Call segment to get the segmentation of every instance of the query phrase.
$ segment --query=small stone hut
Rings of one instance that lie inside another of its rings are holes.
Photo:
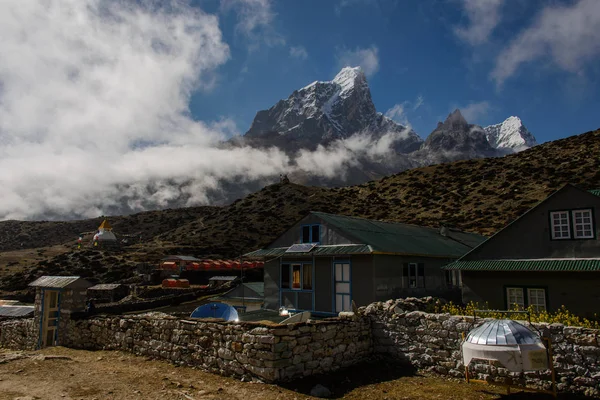
[[[62,331],[66,330],[67,324],[70,319],[71,312],[82,311],[85,309],[87,297],[87,290],[92,284],[86,280],[76,276],[43,276],[28,285],[36,290],[34,309],[34,318],[35,326],[39,328],[39,332],[37,348],[60,345],[63,336]]]
[[[87,289],[87,295],[89,299],[94,299],[98,303],[110,303],[118,301],[124,298],[129,294],[129,290],[128,286],[121,284],[98,284]]]

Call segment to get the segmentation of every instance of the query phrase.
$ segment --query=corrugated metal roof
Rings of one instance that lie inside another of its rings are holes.
[[[594,190],[589,190],[589,192],[597,196],[600,196],[600,189],[592,189]]]
[[[81,278],[78,276],[42,276],[33,282],[28,285],[34,287],[57,288],[64,288],[75,282]]]
[[[491,320],[472,330],[468,335],[466,341],[473,344],[492,345],[492,346],[501,345],[532,344],[541,343],[539,336],[523,325],[515,321],[506,319],[500,320]]]
[[[224,281],[232,281],[239,277],[236,276],[214,276],[210,278],[209,277],[209,281],[217,280]]]
[[[34,313],[34,306],[23,306],[9,305],[0,306],[0,317],[23,317]]]
[[[170,255],[172,256],[169,256],[165,257],[161,260],[171,260],[190,261],[201,261],[201,260],[192,256]]]
[[[488,260],[466,261],[457,261],[445,266],[444,269],[453,270],[492,271],[600,271],[600,259],[534,259],[530,260]]]
[[[460,257],[476,246],[485,241],[486,237],[476,234],[457,231],[453,229],[446,229],[447,235],[440,234],[440,229],[394,222],[386,222],[317,212],[311,213],[322,219],[328,224],[351,236],[359,243],[369,244],[375,252],[427,255],[439,257]]]
[[[246,287],[257,293],[260,297],[264,297],[264,282],[249,282],[242,285]]]
[[[89,290],[113,290],[121,286],[121,284],[98,284],[89,288],[87,289]]]
[[[346,255],[357,254],[368,254],[372,253],[372,249],[368,245],[360,244],[353,244],[349,245],[319,245],[314,247],[310,252],[304,253],[300,253],[296,252],[292,253],[286,253],[287,247],[280,248],[264,249],[257,250],[246,254],[242,257],[247,258],[272,258],[282,256],[284,255],[289,257],[308,256]]]

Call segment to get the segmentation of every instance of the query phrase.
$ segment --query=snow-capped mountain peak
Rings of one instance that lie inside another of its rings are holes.
[[[366,76],[360,67],[345,67],[330,81],[316,81],[294,92],[286,100],[281,100],[268,110],[259,111],[245,137],[251,139],[264,145],[266,141],[284,148],[310,148],[332,140],[347,138],[358,133],[368,133],[378,137],[389,132],[398,132],[402,138],[394,145],[398,152],[407,153],[420,147],[422,140],[416,133],[378,113],[373,103]],[[275,134],[281,138],[276,138]]]
[[[520,118],[516,116],[511,116],[501,123],[485,127],[486,136],[491,146],[495,148],[513,151],[521,151],[536,145],[538,144],[535,138],[527,129]]]

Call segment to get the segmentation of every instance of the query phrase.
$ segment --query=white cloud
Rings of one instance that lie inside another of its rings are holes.
[[[460,111],[463,116],[469,123],[473,124],[477,124],[480,119],[488,115],[492,108],[488,101],[477,102],[471,103],[463,107],[459,107]]]
[[[282,151],[222,146],[221,141],[239,132],[232,119],[223,118],[213,122],[196,121],[190,116],[189,103],[192,92],[208,92],[215,85],[217,69],[229,59],[229,48],[223,40],[217,18],[178,1],[148,2],[89,0],[49,0],[42,2],[0,1],[0,177],[1,194],[0,219],[19,219],[63,217],[95,217],[127,205],[133,211],[183,204],[193,205],[209,203],[212,191],[220,191],[223,180],[242,182],[275,177],[283,172],[291,172],[298,168]],[[367,157],[384,154],[393,138],[388,135],[367,146],[356,138],[338,145],[326,156],[340,160],[330,168],[345,168],[354,157],[348,153],[354,151]],[[323,161],[319,153],[313,156],[306,152],[299,165],[310,166]],[[310,169],[328,175],[330,171]]]
[[[355,6],[359,4],[371,5],[376,4],[376,0],[340,0],[335,6],[335,11],[336,15],[340,16],[342,11],[344,8],[349,7]]]
[[[424,98],[422,95],[418,95],[417,99],[416,100],[414,105],[413,106],[413,111],[415,111],[425,104]]]
[[[229,47],[223,42],[217,18],[177,2],[152,3],[106,2],[98,0],[63,0],[36,2],[13,0],[0,3],[0,120],[0,184],[3,188],[0,206],[0,219],[37,217],[51,215],[95,216],[126,198],[141,207],[163,206],[168,201],[191,195],[190,202],[205,201],[207,192],[222,178],[242,177],[248,179],[271,175],[287,167],[289,159],[277,151],[266,152],[248,149],[223,150],[217,147],[218,141],[238,131],[234,124],[225,118],[212,124],[191,120],[188,106],[191,92],[209,90],[214,84],[215,70],[229,58]]]
[[[308,58],[308,54],[306,50],[303,46],[292,46],[289,53],[291,57],[296,58],[301,60],[305,60]]]
[[[386,133],[380,136],[376,137],[366,132],[356,134],[344,139],[337,140],[327,146],[319,145],[315,151],[300,150],[295,158],[295,162],[298,169],[307,173],[328,178],[339,177],[345,179],[348,168],[360,165],[361,159],[373,160],[377,160],[393,154],[393,144],[401,139],[407,138],[410,127],[400,132],[395,131]]]
[[[237,17],[236,32],[244,36],[250,40],[250,49],[255,49],[262,40],[269,46],[285,45],[285,39],[273,29],[272,22],[276,15],[272,9],[272,0],[221,0],[221,9],[223,12],[236,11]]]
[[[469,25],[465,27],[456,27],[454,31],[459,38],[473,46],[480,45],[486,42],[493,31],[500,21],[501,17],[501,8],[504,0],[462,0],[463,6],[469,20]]]
[[[582,73],[585,64],[597,58],[600,54],[600,1],[594,0],[580,0],[569,6],[548,6],[542,10],[532,25],[519,34],[498,56],[495,67],[490,76],[501,86],[504,81],[513,75],[521,65],[530,62],[540,59],[550,59],[560,68],[566,71],[574,73]]]
[[[408,120],[406,115],[405,112],[405,104],[408,102],[405,102],[401,104],[396,104],[392,107],[386,111],[385,116],[392,119],[401,124],[406,125],[408,124]]]
[[[354,50],[338,50],[337,57],[338,65],[339,69],[348,66],[353,67],[359,65],[367,76],[371,76],[379,70],[379,50],[375,45],[368,48],[357,48]]]

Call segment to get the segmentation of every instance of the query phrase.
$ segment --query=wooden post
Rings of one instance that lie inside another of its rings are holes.
[[[557,398],[556,377],[555,371],[553,363],[553,353],[552,349],[551,338],[544,338],[547,342],[547,346],[548,360],[551,372],[552,386],[552,394],[554,398]]]

